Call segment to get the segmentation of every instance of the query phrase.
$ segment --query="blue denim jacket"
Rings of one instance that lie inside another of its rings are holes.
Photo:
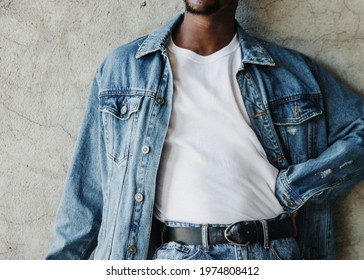
[[[105,59],[96,72],[91,88],[84,119],[76,146],[56,220],[55,238],[47,257],[49,259],[87,259],[95,248],[95,259],[146,259],[151,230],[157,172],[171,112],[173,81],[166,45],[172,29],[183,19],[181,14],[148,36],[142,37],[115,50]],[[237,32],[242,52],[241,68],[236,77],[252,126],[263,146],[270,162],[280,170],[276,184],[276,196],[287,213],[298,210],[298,239],[303,259],[330,259],[335,257],[334,251],[333,228],[330,205],[332,199],[364,178],[364,104],[362,99],[337,81],[313,61],[296,52],[250,37],[237,25]]]

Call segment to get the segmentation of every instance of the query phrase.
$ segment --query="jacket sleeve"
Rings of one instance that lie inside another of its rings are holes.
[[[308,199],[313,199],[318,202],[324,199],[331,199],[339,195],[345,191],[350,187],[361,181],[364,177],[364,102],[362,97],[353,92],[338,81],[330,74],[316,63],[312,61],[312,70],[320,87],[323,99],[322,103],[324,114],[321,118],[318,129],[326,129],[327,141],[327,149],[321,153],[318,157],[299,164],[290,166],[286,169],[280,171],[276,184],[276,196],[284,207],[291,210],[295,210],[305,203]]]
[[[104,151],[103,139],[101,134],[100,117],[98,102],[98,83],[95,75],[90,89],[88,102],[85,112],[84,118],[77,141],[72,161],[69,168],[64,190],[56,218],[55,233],[55,237],[47,256],[46,259],[88,259],[97,244],[97,238],[101,222],[103,202],[101,186],[102,186],[102,168],[100,163],[103,159]]]

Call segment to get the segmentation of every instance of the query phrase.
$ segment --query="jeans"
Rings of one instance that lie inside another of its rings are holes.
[[[172,241],[161,245],[155,252],[153,259],[158,260],[291,260],[300,259],[300,252],[296,240],[293,238],[283,238],[276,240],[270,240],[268,248],[264,248],[263,244],[258,242],[245,245],[237,245],[229,243],[209,245],[206,241],[203,241],[204,244],[194,245],[185,245]],[[191,224],[179,223],[173,222],[166,225],[179,227],[188,226],[197,226]]]

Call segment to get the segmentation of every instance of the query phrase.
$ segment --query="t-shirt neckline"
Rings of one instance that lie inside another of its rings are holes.
[[[209,63],[217,60],[234,52],[239,46],[239,42],[237,38],[237,33],[233,38],[230,43],[221,49],[209,55],[204,56],[196,53],[188,49],[183,48],[176,45],[173,40],[171,35],[169,40],[168,45],[167,47],[169,51],[178,56],[181,56],[198,63]]]

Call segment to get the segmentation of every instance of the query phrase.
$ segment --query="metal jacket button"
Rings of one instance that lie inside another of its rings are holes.
[[[135,196],[135,200],[138,202],[139,202],[143,201],[144,197],[141,193],[137,193]]]
[[[130,246],[131,247],[128,247],[127,251],[129,252],[127,253],[134,254],[135,254],[137,250],[135,246]]]
[[[160,105],[164,104],[164,98],[159,96],[156,98],[156,103]]]
[[[142,153],[145,154],[149,153],[150,151],[150,147],[146,146],[143,146],[142,149]]]
[[[128,109],[127,105],[125,105],[120,109],[120,113],[123,115],[127,113]]]
[[[294,207],[295,205],[295,203],[285,195],[283,194],[282,196],[283,198],[287,203],[289,207]]]

